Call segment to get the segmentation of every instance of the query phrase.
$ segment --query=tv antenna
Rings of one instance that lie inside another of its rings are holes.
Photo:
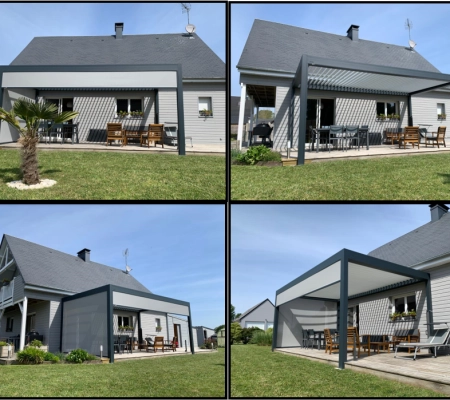
[[[190,24],[189,19],[189,13],[191,8],[191,4],[189,3],[181,3],[182,9],[182,13],[187,13],[188,17],[188,25]]]
[[[410,35],[411,29],[413,26],[412,20],[411,22],[408,17],[405,23],[405,29],[408,29],[409,33],[409,45],[411,50],[413,50],[416,45],[416,43],[412,40]]]
[[[125,267],[127,275],[132,269],[128,266],[127,259],[129,254],[128,247],[127,249],[123,251],[123,255],[125,258],[125,262],[126,266]]]

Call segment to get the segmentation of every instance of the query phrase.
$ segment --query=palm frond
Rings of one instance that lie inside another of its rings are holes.
[[[69,111],[64,111],[62,112],[53,118],[54,122],[57,123],[62,123],[67,121],[73,119],[79,115],[79,112]]]

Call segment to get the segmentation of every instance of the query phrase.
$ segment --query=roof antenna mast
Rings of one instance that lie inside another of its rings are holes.
[[[132,269],[128,266],[127,259],[129,253],[128,248],[127,249],[123,251],[123,255],[125,258],[125,262],[126,266],[125,267],[126,271],[124,271],[128,274]]]
[[[191,24],[190,25],[189,17],[189,13],[191,8],[191,4],[189,3],[181,3],[182,9],[182,13],[187,13],[188,17],[188,24],[185,28],[188,34],[190,39],[194,39],[194,36],[192,35],[195,31],[196,29],[195,25]]]
[[[405,23],[405,29],[408,29],[409,33],[409,45],[411,50],[413,50],[416,45],[416,43],[415,42],[411,40],[410,32],[413,25],[412,21],[407,18],[406,22]]]

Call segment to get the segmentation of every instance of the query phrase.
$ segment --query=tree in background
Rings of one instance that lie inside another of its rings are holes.
[[[258,119],[271,120],[274,118],[274,113],[270,110],[259,110],[258,115]]]
[[[225,324],[221,324],[223,325],[220,325],[215,328],[214,327],[214,332],[217,334],[223,329],[225,328]]]
[[[241,341],[242,337],[241,338],[242,328],[239,323],[235,322],[232,322],[230,328],[230,344],[235,344],[233,343]]]

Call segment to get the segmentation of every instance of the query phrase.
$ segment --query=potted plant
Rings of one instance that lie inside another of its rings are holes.
[[[157,332],[161,332],[162,328],[161,326],[157,326],[156,329]]]
[[[26,346],[24,347],[31,347],[38,348],[43,351],[46,352],[48,352],[48,346],[43,344],[40,340],[34,339]]]
[[[208,117],[208,116],[212,116],[212,111],[210,110],[204,109],[200,111],[199,111],[201,116]]]
[[[124,111],[119,111],[117,114],[118,117],[121,118],[125,118],[128,114],[128,112]]]
[[[0,341],[0,357],[3,358],[8,358],[8,343],[3,341]],[[10,355],[14,354],[14,344],[10,344]]]
[[[124,326],[119,326],[119,330],[122,331],[127,331],[132,332],[134,330],[133,326],[130,326],[126,325]]]
[[[392,114],[392,115],[391,119],[396,120],[400,120],[400,115],[398,114]]]
[[[413,308],[412,310],[408,312],[408,315],[414,319],[415,319],[416,315],[416,312]]]
[[[392,321],[394,321],[398,318],[401,318],[402,314],[403,313],[397,312],[395,312],[389,315],[389,316]]]
[[[377,117],[378,120],[384,121],[386,119],[386,115],[384,114],[379,114]]]
[[[443,114],[438,114],[438,119],[445,120],[446,118],[446,114],[442,113]]]

